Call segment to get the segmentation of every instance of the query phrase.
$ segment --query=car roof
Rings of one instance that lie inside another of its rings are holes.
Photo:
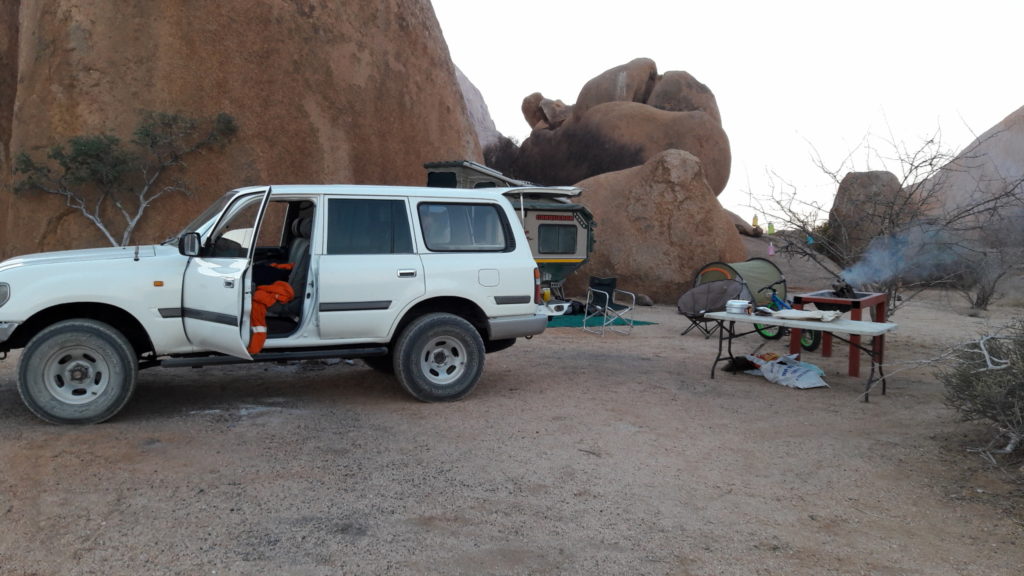
[[[286,185],[270,185],[272,196],[287,195],[355,195],[436,198],[492,199],[499,198],[506,192],[514,189],[504,188],[491,188],[469,189],[404,186],[333,184],[288,184]],[[242,187],[230,192],[239,195],[244,194],[266,192],[267,185]]]

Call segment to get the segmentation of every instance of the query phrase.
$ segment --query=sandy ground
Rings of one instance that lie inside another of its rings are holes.
[[[1020,460],[997,469],[966,449],[986,443],[986,428],[958,422],[929,366],[907,363],[936,356],[951,342],[1022,310],[999,306],[986,318],[967,317],[959,300],[936,293],[909,303],[894,319],[902,326],[888,341],[889,390],[861,403],[863,380],[845,376],[846,351],[824,360],[817,352],[804,358],[825,368],[830,389],[792,390],[749,375],[709,374],[717,341],[679,333],[688,322],[671,307],[642,308],[638,317],[658,324],[637,328],[631,336],[585,334],[578,329],[558,328],[490,357],[478,390],[461,403],[433,406],[412,401],[392,380],[355,362],[143,371],[137,395],[122,414],[106,424],[60,428],[35,419],[21,404],[14,382],[15,356],[0,364],[0,574],[620,574],[747,575],[753,574],[1020,575],[1024,564],[1024,493]],[[764,341],[749,335],[736,348],[750,350]],[[784,346],[773,342],[762,350],[782,352]]]

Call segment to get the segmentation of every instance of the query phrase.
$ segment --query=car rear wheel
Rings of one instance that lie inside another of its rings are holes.
[[[431,313],[417,319],[408,325],[397,341],[394,353],[395,373],[400,383],[413,397],[425,402],[454,401],[463,398],[473,390],[483,371],[485,352],[482,338],[475,328],[463,318],[447,313]]]
[[[18,389],[24,403],[36,415],[46,421],[58,424],[91,424],[107,420],[122,409],[134,392],[138,367],[133,348],[121,333],[107,324],[93,320],[77,319],[60,322],[45,329],[31,339],[24,350],[19,363]]]

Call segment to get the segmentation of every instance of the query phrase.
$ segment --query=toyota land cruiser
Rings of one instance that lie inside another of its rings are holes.
[[[13,349],[22,349],[17,372],[18,390],[26,406],[39,417],[53,423],[97,423],[116,415],[133,395],[138,370],[158,366],[199,366],[240,362],[362,357],[369,366],[392,373],[412,396],[423,401],[453,401],[468,395],[482,375],[485,353],[508,348],[519,337],[530,337],[544,331],[547,317],[537,309],[541,303],[539,274],[521,225],[503,189],[467,190],[404,187],[291,185],[241,188],[227,193],[172,238],[159,245],[52,252],[13,258],[0,263],[0,359]],[[265,286],[276,288],[269,302],[255,296]]]

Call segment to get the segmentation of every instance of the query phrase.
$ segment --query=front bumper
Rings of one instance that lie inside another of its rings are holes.
[[[7,341],[13,333],[20,323],[13,322],[0,322],[0,344]]]
[[[543,314],[533,314],[533,315],[493,318],[489,319],[490,339],[495,340],[531,336],[542,333],[547,326],[548,316]]]

